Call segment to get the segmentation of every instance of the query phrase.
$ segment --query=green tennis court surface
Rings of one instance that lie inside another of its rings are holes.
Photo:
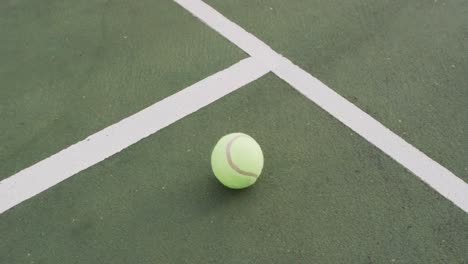
[[[468,215],[405,168],[306,98],[274,74],[270,73],[159,131],[122,151],[0,214],[0,263],[468,263]],[[0,179],[5,179],[104,128],[203,79],[236,63],[248,56],[172,1],[49,1],[38,3],[29,0],[0,3],[0,129]],[[468,103],[468,45],[466,32],[468,5],[463,1],[237,1],[210,0],[206,2],[306,70],[462,179],[468,181]],[[221,186],[212,174],[209,161],[212,148],[220,137],[231,132],[244,132],[254,137],[264,149],[265,165],[262,175],[253,187],[242,191],[229,190]]]

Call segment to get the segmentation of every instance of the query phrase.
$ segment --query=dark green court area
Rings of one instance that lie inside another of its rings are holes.
[[[117,154],[81,172],[0,215],[0,264],[149,263],[391,263],[457,264],[468,263],[468,215],[400,165],[303,96],[270,72],[261,78],[163,129]],[[0,5],[0,181],[29,166],[245,58],[246,54],[170,0],[142,1],[106,0],[59,1],[6,0]],[[462,0],[445,1],[297,0],[206,0],[212,6],[355,104],[464,180],[468,181],[468,74],[468,4]],[[265,158],[264,172],[253,187],[239,191],[227,189],[216,180],[210,168],[210,152],[220,137],[231,132],[243,132],[255,138],[262,147]]]

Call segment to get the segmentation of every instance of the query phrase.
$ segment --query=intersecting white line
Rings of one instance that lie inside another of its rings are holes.
[[[200,0],[173,0],[216,31],[250,55],[270,65],[271,69],[275,74],[330,114],[412,172],[423,181],[464,211],[468,213],[468,184],[441,165],[410,144],[353,104],[335,92],[317,79],[276,52],[263,42],[227,18],[207,4]]]
[[[83,170],[94,165],[167,126],[253,81],[271,71],[269,67],[255,58],[247,58],[217,73],[178,92],[119,122],[104,129],[42,161],[11,176],[0,182],[0,214],[20,203],[40,193]]]

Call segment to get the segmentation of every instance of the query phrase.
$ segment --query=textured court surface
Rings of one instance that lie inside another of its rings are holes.
[[[272,74],[258,80],[162,130],[127,149],[0,215],[0,263],[359,263],[468,263],[468,215],[426,185],[405,169]],[[6,39],[0,43],[0,180],[125,117],[245,58],[244,53],[171,1],[147,1],[129,4],[124,1],[88,1],[81,3],[49,1],[40,5],[30,1],[10,1],[0,4],[0,32]],[[465,180],[468,176],[467,133],[468,72],[466,30],[468,5],[461,1],[435,2],[375,1],[221,1],[209,0],[209,4],[292,60]],[[238,131],[253,135],[264,149],[265,172],[253,188],[241,192],[224,189],[212,175],[209,162],[212,147],[221,135]]]

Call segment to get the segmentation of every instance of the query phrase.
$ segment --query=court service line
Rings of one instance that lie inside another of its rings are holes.
[[[255,58],[249,57],[182,90],[115,124],[108,127],[69,147],[9,177],[0,182],[0,214],[20,203],[40,193],[83,170],[84,170],[117,153],[148,136],[232,92],[264,75],[270,71],[269,67]]]
[[[409,170],[443,196],[468,213],[468,184],[441,165],[410,144],[353,104],[335,92],[310,74],[294,64],[274,51],[270,47],[250,33],[228,19],[209,5],[200,0],[173,0],[250,55],[270,64],[273,72],[279,77],[288,83],[302,94],[333,116]]]

